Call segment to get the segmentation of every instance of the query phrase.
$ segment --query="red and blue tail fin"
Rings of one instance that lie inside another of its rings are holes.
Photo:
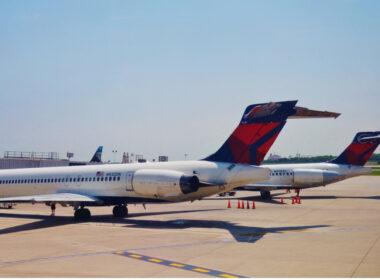
[[[363,166],[368,160],[374,152],[378,146],[380,142],[380,130],[375,132],[360,132],[356,134],[352,143],[345,149],[341,155],[329,162],[332,162],[330,163],[356,165]]]
[[[246,164],[256,165],[260,165],[262,161],[277,137],[284,126],[288,117],[296,113],[295,105],[298,101],[287,101],[283,102],[275,102],[251,105],[247,107],[238,126],[232,134],[217,152],[204,159],[209,161],[226,162]]]

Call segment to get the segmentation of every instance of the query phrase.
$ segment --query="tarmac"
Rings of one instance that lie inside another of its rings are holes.
[[[44,205],[19,204],[13,209],[0,209],[0,277],[158,277],[162,278],[249,277],[380,277],[380,176],[362,176],[327,186],[301,191],[301,204],[291,204],[291,197],[294,193],[288,194],[284,191],[273,191],[274,197],[272,201],[261,200],[258,192],[240,191],[233,197],[222,197],[214,196],[200,201],[168,204],[148,204],[146,210],[140,205],[128,205],[130,217],[124,219],[112,218],[112,207],[90,207],[93,216],[90,222],[78,222],[73,219],[73,208],[58,205],[55,218],[50,216],[50,208]],[[245,209],[236,209],[238,200],[244,200]],[[231,208],[226,208],[230,199]],[[247,200],[251,209],[246,209]],[[254,200],[256,209],[251,208]],[[280,204],[282,196],[285,204]]]

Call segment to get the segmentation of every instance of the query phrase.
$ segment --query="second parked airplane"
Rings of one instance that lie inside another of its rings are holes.
[[[272,170],[268,181],[238,187],[237,190],[245,190],[260,191],[262,199],[271,199],[270,191],[280,189],[295,189],[299,192],[300,189],[323,186],[349,178],[371,173],[372,169],[369,167],[364,167],[365,164],[377,148],[380,142],[380,131],[373,132],[361,132],[357,133],[352,142],[338,157],[328,162],[320,163],[290,164],[279,164],[261,165]]]

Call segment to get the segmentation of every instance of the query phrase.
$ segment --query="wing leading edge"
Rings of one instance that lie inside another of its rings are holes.
[[[38,195],[24,196],[8,197],[4,198],[0,198],[0,202],[34,202],[38,203],[45,202],[53,202],[51,201],[58,202],[97,202],[100,200],[99,199],[89,196],[80,194],[68,193],[56,193],[54,194]]]

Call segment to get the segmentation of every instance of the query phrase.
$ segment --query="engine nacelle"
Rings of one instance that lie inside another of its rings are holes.
[[[314,187],[329,184],[338,181],[342,179],[342,177],[339,173],[332,171],[313,169],[298,169],[294,170],[294,185],[298,187]]]
[[[136,193],[142,196],[146,197],[163,198],[168,197],[179,196],[190,193],[195,192],[199,189],[200,184],[197,176],[188,176],[181,172],[176,171],[172,170],[152,169],[142,169],[136,171],[133,176],[132,183],[133,188]]]

